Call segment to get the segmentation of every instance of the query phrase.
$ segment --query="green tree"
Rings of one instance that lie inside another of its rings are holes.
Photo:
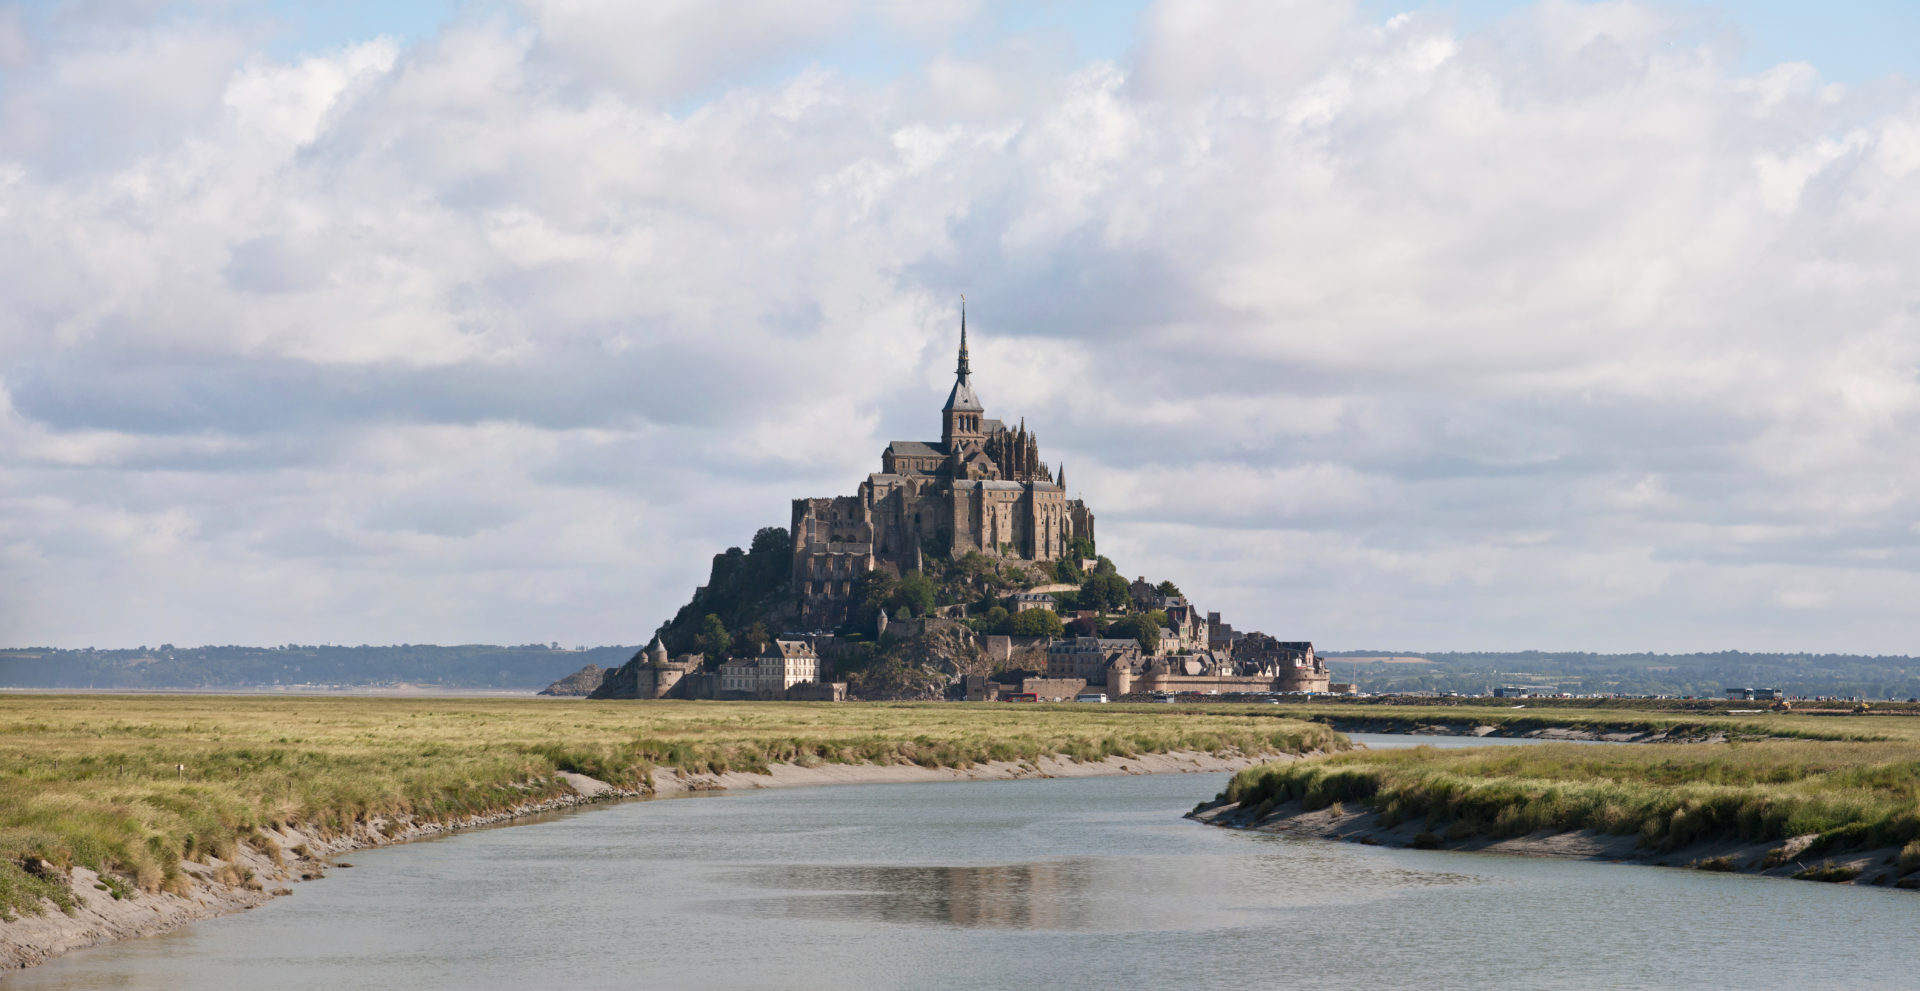
[[[1056,582],[1080,584],[1084,577],[1076,559],[1070,558],[1062,558],[1054,562],[1053,572]]]
[[[742,634],[734,645],[737,656],[748,657],[757,656],[772,639],[763,622],[755,621],[746,632]]]
[[[716,659],[724,656],[732,643],[732,638],[718,615],[710,613],[703,618],[699,632],[695,638],[696,646],[710,657]]]
[[[1025,610],[1013,616],[1010,630],[1014,635],[1059,637],[1064,633],[1064,629],[1060,616],[1047,609],[1034,608]]]
[[[858,598],[849,625],[863,631],[875,629],[876,622],[882,612],[892,612],[892,604],[897,586],[897,580],[890,572],[875,570],[867,573],[862,577],[858,589]]]
[[[982,618],[982,625],[985,632],[1002,635],[1009,633],[1011,617],[1009,611],[1004,607],[996,604],[987,610]]]
[[[870,607],[877,607],[885,604],[893,597],[899,581],[889,571],[875,570],[866,573],[861,579],[859,589],[859,600],[862,605]]]
[[[750,553],[754,555],[772,555],[791,551],[791,541],[788,531],[781,527],[764,527],[757,530],[750,544]]]
[[[909,608],[915,615],[926,616],[932,609],[935,602],[936,588],[932,580],[921,571],[912,571],[901,579],[894,591],[891,601],[895,606]]]
[[[1128,583],[1116,573],[1102,572],[1088,577],[1083,584],[1080,595],[1081,607],[1105,610],[1121,609],[1129,602]]]
[[[1160,642],[1160,627],[1146,614],[1134,614],[1115,621],[1107,628],[1106,636],[1114,638],[1134,637],[1144,651],[1150,654],[1156,652]]]
[[[956,564],[956,569],[960,577],[967,583],[991,587],[997,583],[999,570],[993,559],[976,551],[969,551]]]
[[[1094,541],[1085,537],[1074,537],[1067,543],[1067,555],[1074,559],[1093,559],[1097,557]]]
[[[1180,597],[1184,595],[1176,584],[1168,580],[1159,583],[1156,587],[1157,594],[1164,597]]]

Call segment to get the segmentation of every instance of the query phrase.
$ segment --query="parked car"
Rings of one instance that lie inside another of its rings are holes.
[[[1107,703],[1109,700],[1107,695],[1103,693],[1082,693],[1076,696],[1075,701],[1081,703]]]

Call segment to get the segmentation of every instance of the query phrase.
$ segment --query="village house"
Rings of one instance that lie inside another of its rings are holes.
[[[818,654],[811,643],[800,640],[777,639],[769,642],[757,657],[732,659],[719,666],[719,693],[721,698],[783,700],[796,685],[818,681],[820,662]]]

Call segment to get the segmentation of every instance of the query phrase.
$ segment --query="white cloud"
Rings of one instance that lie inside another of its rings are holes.
[[[770,4],[763,10],[554,0],[405,45],[378,38],[281,62],[260,52],[248,27],[152,16],[89,31],[0,16],[0,472],[0,642],[639,640],[701,580],[711,553],[787,519],[788,498],[851,491],[889,438],[930,436],[951,367],[956,295],[970,294],[977,381],[993,416],[1024,417],[1101,516],[1102,546],[1130,571],[1171,578],[1237,623],[1339,646],[1908,649],[1920,627],[1900,598],[1920,584],[1920,393],[1913,256],[1920,253],[1920,99],[1898,79],[1855,93],[1796,63],[1745,77],[1668,6],[1548,2],[1472,35],[1421,9],[1384,21],[1339,0],[1257,4],[1169,0],[1150,10],[1130,58],[1073,65],[1043,39],[942,40],[989,30],[981,5]],[[928,53],[906,78],[878,81],[834,69],[821,54],[862,30]]]

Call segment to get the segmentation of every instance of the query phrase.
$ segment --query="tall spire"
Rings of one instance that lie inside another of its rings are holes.
[[[970,375],[966,330],[965,296],[961,294],[961,335],[957,368],[956,375],[965,381]]]
[[[966,337],[965,314],[965,299],[962,295],[962,333],[956,372],[956,382],[943,409],[947,413],[961,412],[969,414],[963,427],[949,418],[942,440],[950,440],[957,427],[962,427],[962,432],[978,435],[981,431],[980,417],[970,415],[984,411],[970,381],[970,366]]]

